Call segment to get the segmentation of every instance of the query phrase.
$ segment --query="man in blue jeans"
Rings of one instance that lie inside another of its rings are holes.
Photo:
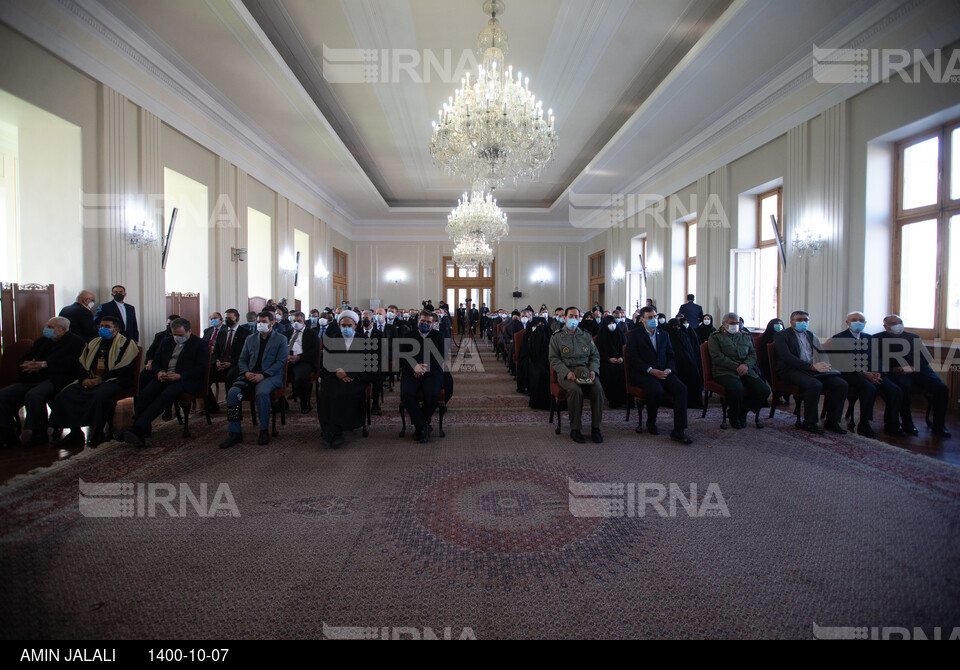
[[[220,448],[229,448],[242,442],[242,399],[254,392],[260,421],[259,445],[269,444],[270,397],[271,392],[283,386],[284,369],[288,356],[288,343],[286,337],[274,330],[275,314],[264,310],[257,317],[257,336],[246,337],[239,361],[239,376],[229,391],[227,397],[228,438],[220,444]]]

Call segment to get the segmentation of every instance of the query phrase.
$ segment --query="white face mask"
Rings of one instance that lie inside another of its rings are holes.
[[[257,322],[257,331],[262,334],[268,333],[271,329],[271,325],[269,323]]]
[[[607,325],[608,330],[612,332],[616,330],[617,329],[617,325],[616,323],[612,323]]]
[[[890,331],[892,334],[897,336],[902,335],[905,329],[904,325],[900,324],[890,326]]]
[[[320,318],[318,321],[319,325],[323,327],[327,326],[329,322],[326,318]]]
[[[711,325],[712,322],[711,319],[704,319],[703,321],[704,325],[708,325],[707,326]]]
[[[294,322],[292,325],[293,329],[297,331],[303,331],[306,325],[300,322]]]
[[[728,333],[733,334],[737,334],[739,331],[739,327],[738,323],[733,325],[728,325],[726,326]]]
[[[92,310],[95,306],[96,305],[95,301],[89,301],[86,306],[87,306],[87,308]]]

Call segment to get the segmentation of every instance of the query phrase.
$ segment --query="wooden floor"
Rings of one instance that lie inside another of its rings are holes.
[[[886,435],[882,432],[883,400],[877,397],[874,415],[882,420],[871,423],[879,439],[889,444],[901,447],[915,453],[960,466],[960,416],[955,412],[948,412],[946,428],[953,434],[950,439],[944,440],[933,438],[925,423],[924,409],[914,407],[914,421],[920,432],[919,436],[895,438]],[[0,449],[0,484],[7,482],[16,475],[27,473],[37,468],[47,467],[61,460],[70,458],[82,451],[83,447],[77,446],[66,449],[48,446],[26,450],[21,447]],[[120,406],[117,412],[129,412],[131,408]],[[786,408],[781,407],[777,411],[792,411],[792,405]],[[552,433],[545,432],[545,439],[552,437]],[[764,410],[762,416],[766,416],[769,410]]]

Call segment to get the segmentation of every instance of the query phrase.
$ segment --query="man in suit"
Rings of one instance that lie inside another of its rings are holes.
[[[240,327],[248,332],[248,334],[253,334],[257,332],[256,326],[258,313],[254,311],[249,311],[246,315],[246,321]]]
[[[102,317],[109,316],[118,318],[121,325],[120,334],[129,339],[136,345],[139,341],[139,333],[135,307],[125,303],[126,291],[122,285],[114,285],[111,290],[113,301],[99,305],[94,316],[94,322],[99,327]]]
[[[631,333],[627,340],[625,365],[629,366],[631,384],[644,390],[648,412],[647,429],[653,435],[660,435],[656,420],[659,407],[665,391],[673,396],[674,426],[669,438],[682,444],[691,444],[692,440],[685,432],[687,425],[687,387],[674,373],[676,361],[668,333],[659,329],[656,308],[646,306],[640,312],[642,327]]]
[[[471,306],[468,312],[469,330],[472,336],[476,336],[479,322],[481,315],[479,311],[476,307],[471,305]]]
[[[880,357],[882,369],[901,390],[900,416],[903,432],[916,436],[918,432],[912,419],[911,404],[913,389],[931,394],[933,414],[932,421],[932,436],[940,438],[950,438],[952,434],[944,428],[949,395],[948,387],[944,384],[930,366],[931,357],[919,335],[905,331],[902,319],[897,315],[890,315],[884,318],[884,332],[874,335],[875,344],[880,347]]]
[[[601,430],[603,404],[605,398],[599,378],[600,360],[599,352],[591,336],[579,328],[580,312],[577,307],[569,307],[565,313],[566,320],[565,327],[551,336],[548,355],[549,363],[556,373],[559,385],[566,393],[571,429],[570,436],[573,441],[579,444],[586,443],[582,433],[582,411],[585,397],[591,403],[592,441],[598,444],[603,442]],[[576,368],[584,368],[588,371],[591,384],[577,383]]]
[[[219,332],[210,356],[211,373],[210,382],[223,382],[226,389],[232,387],[240,373],[239,368],[239,362],[245,340],[253,334],[249,328],[238,325],[239,313],[236,309],[229,309],[226,313],[226,319],[223,327]],[[205,404],[206,411],[213,413],[220,411],[216,398],[211,390]]]
[[[299,398],[301,407],[301,413],[306,414],[313,410],[310,403],[311,389],[310,377],[317,369],[319,353],[319,341],[315,331],[307,327],[305,316],[302,312],[292,312],[291,316],[293,320],[291,331],[286,335],[288,342],[288,374],[293,386],[294,398]]]
[[[288,355],[288,343],[285,337],[274,330],[275,314],[266,310],[257,316],[257,336],[246,338],[239,360],[239,376],[228,392],[227,400],[228,437],[219,448],[229,448],[242,442],[242,398],[254,393],[260,422],[258,445],[267,445],[271,438],[268,430],[271,411],[271,392],[283,388],[283,377]]]
[[[791,314],[791,327],[777,333],[774,337],[778,377],[785,382],[800,387],[805,410],[803,428],[815,434],[823,434],[824,428],[838,434],[847,433],[840,425],[844,403],[847,397],[848,385],[839,372],[833,368],[817,336],[808,331],[809,314],[801,309]],[[827,418],[822,429],[819,424],[819,398],[825,390],[827,395],[826,402]]]
[[[356,331],[356,336],[363,339],[376,341],[373,345],[368,344],[370,355],[376,356],[376,361],[369,370],[373,380],[371,413],[377,416],[381,416],[380,398],[383,387],[383,373],[382,356],[384,341],[384,333],[378,329],[375,321],[376,315],[369,310],[365,310],[362,314],[361,321]]]
[[[164,330],[156,333],[150,346],[144,354],[144,358],[146,361],[145,369],[141,372],[139,380],[139,388],[142,389],[155,379],[155,371],[153,368],[153,359],[157,354],[164,339],[171,335],[171,325],[173,321],[180,318],[180,315],[172,314],[167,316],[166,326]]]
[[[209,349],[212,350],[215,345],[218,335],[223,323],[223,318],[220,312],[212,312],[209,316],[209,327],[204,329],[202,339],[207,344]]]
[[[678,315],[683,315],[692,324],[700,325],[703,316],[703,310],[701,306],[695,303],[695,298],[694,294],[688,294],[686,297],[686,302],[678,309]]]
[[[83,290],[78,295],[74,303],[65,307],[60,311],[59,316],[68,319],[70,323],[70,332],[80,337],[85,343],[97,337],[97,328],[94,322],[92,309],[96,306],[95,296],[91,291]]]
[[[456,312],[457,326],[458,335],[462,336],[465,333],[468,313],[464,303],[461,302]]]
[[[864,332],[866,321],[865,315],[861,312],[851,312],[846,319],[847,329],[833,336],[826,345],[850,391],[855,392],[860,404],[860,421],[856,430],[862,436],[874,438],[875,434],[870,424],[873,419],[875,401],[878,394],[883,398],[885,404],[884,421],[886,433],[892,436],[904,435],[899,426],[899,411],[902,395],[901,389],[880,371],[880,366],[874,364],[873,341],[871,336]]]
[[[400,362],[401,376],[401,400],[415,427],[414,439],[422,443],[428,443],[432,432],[431,421],[437,406],[439,393],[443,384],[444,342],[442,335],[434,328],[435,316],[433,311],[423,310],[420,314],[417,329],[407,334],[396,346],[396,352]],[[418,393],[422,393],[423,399],[422,406],[417,399]]]
[[[210,351],[209,346],[198,337],[191,334],[191,324],[187,319],[177,318],[171,324],[171,336],[164,339],[153,359],[153,366],[157,377],[140,391],[134,402],[134,425],[122,435],[123,442],[142,448],[151,433],[152,422],[176,401],[177,397],[184,393],[196,394],[202,392]]]
[[[47,405],[52,403],[57,393],[76,378],[79,358],[85,344],[82,338],[70,331],[70,322],[64,317],[54,317],[49,319],[43,331],[43,337],[37,339],[19,362],[18,380],[0,390],[0,431],[5,447],[19,444],[14,429],[14,418],[21,406],[27,408],[21,440],[25,449],[47,443]]]

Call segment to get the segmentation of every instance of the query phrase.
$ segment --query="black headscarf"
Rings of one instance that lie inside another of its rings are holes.
[[[619,329],[609,330],[608,325],[612,324],[616,325],[616,321],[612,315],[608,315],[602,319],[599,327],[599,331],[597,335],[596,344],[600,354],[601,362],[612,358],[623,358],[623,348],[626,342],[625,334]]]
[[[705,314],[702,320],[710,319],[711,323],[708,325],[702,321],[695,329],[700,342],[706,342],[712,333],[716,331],[713,317],[709,314]]]

